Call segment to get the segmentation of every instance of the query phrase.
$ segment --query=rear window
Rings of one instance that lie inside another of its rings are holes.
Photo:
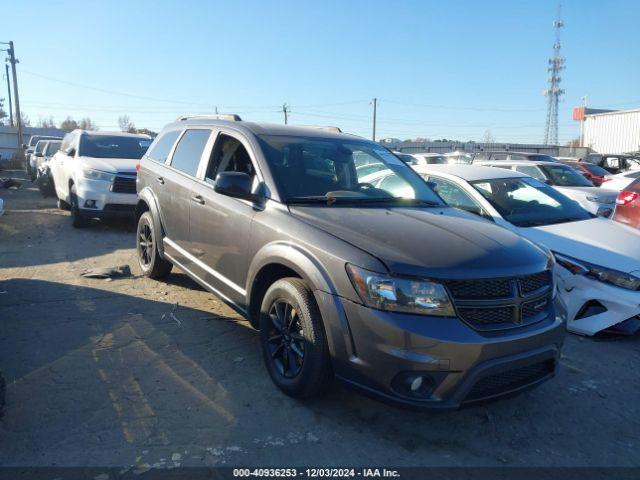
[[[180,140],[174,152],[171,162],[171,166],[191,176],[195,176],[198,168],[203,151],[212,131],[208,129],[192,129],[186,131]]]
[[[559,186],[564,186],[571,187],[569,186],[584,187],[593,187],[593,184],[572,168],[566,165],[555,164],[557,165],[545,165],[540,167],[545,173],[547,177],[551,182],[552,185]]]
[[[148,158],[161,163],[165,163],[174,144],[178,137],[180,132],[177,129],[166,133],[160,136],[150,149],[148,153]]]
[[[601,167],[593,164],[587,163],[581,163],[580,165],[585,169],[589,171],[592,174],[598,176],[605,176],[610,175],[608,171],[607,171]]]
[[[79,155],[84,156],[98,158],[111,158],[140,159],[147,150],[151,142],[149,138],[109,135],[94,135],[86,134],[81,136],[79,148]]]

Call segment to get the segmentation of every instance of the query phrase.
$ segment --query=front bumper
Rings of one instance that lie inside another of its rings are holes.
[[[567,313],[567,330],[578,334],[590,336],[634,317],[640,315],[640,292],[628,290],[604,283],[583,275],[575,275],[561,266],[556,266],[555,272],[559,299],[565,306]],[[584,317],[584,312],[589,312],[588,306],[596,307],[589,311],[594,312],[601,312]],[[579,315],[583,317],[576,319]],[[599,306],[604,307],[604,311]]]
[[[336,377],[367,394],[389,402],[417,409],[451,409],[508,395],[543,382],[554,375],[565,333],[565,324],[553,315],[539,323],[515,329],[496,332],[478,332],[457,318],[445,318],[393,313],[371,309],[359,304],[324,293],[316,293],[330,340]],[[420,374],[433,385],[422,398],[416,398],[397,388],[398,378]],[[344,325],[346,320],[348,335],[341,336],[336,325]],[[338,305],[341,311],[331,312],[332,305]]]
[[[111,183],[103,181],[93,180],[83,178],[76,181],[76,194],[78,198],[78,205],[82,214],[88,217],[100,218],[111,217],[126,217],[133,214],[137,203],[137,194],[131,193],[116,193],[111,191]]]

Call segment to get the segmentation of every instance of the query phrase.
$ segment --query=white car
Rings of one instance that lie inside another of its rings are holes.
[[[49,161],[49,166],[60,208],[70,208],[73,227],[84,227],[90,219],[117,216],[129,216],[133,213],[137,202],[136,181],[136,165],[151,143],[151,136],[118,132],[103,132],[75,130],[65,136],[59,150]]]
[[[604,330],[614,330],[626,333],[636,333],[640,327],[640,232],[617,222],[594,216],[549,185],[515,171],[477,166],[449,166],[431,165],[414,167],[417,172],[433,185],[437,192],[449,205],[474,213],[513,231],[552,251],[556,259],[555,275],[561,316],[566,314],[568,330],[582,335],[593,335]]]
[[[623,190],[631,183],[635,180],[640,177],[640,170],[631,170],[611,176],[609,181],[603,183],[600,188],[612,191],[618,192]]]
[[[592,183],[570,166],[555,162],[537,161],[521,161],[517,162],[505,161],[480,161],[473,164],[513,170],[532,177],[552,186],[565,195],[579,203],[584,208],[595,215],[610,217],[615,209],[617,194],[594,186]]]

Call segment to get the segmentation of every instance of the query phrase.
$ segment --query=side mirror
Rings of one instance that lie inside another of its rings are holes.
[[[24,150],[26,150],[30,147],[26,144],[22,144],[22,149]]]
[[[214,191],[220,194],[236,198],[254,201],[258,199],[257,195],[252,194],[252,179],[248,174],[241,172],[222,172],[217,175],[214,187]]]
[[[76,151],[74,147],[68,147],[64,152],[65,154],[69,156],[74,157],[76,153]]]

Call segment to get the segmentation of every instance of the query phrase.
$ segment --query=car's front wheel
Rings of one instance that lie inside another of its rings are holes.
[[[78,228],[82,228],[86,227],[89,223],[89,219],[84,215],[80,211],[78,199],[76,191],[76,186],[72,185],[70,192],[70,206],[71,218],[73,227]]]
[[[329,351],[322,319],[317,305],[311,291],[304,281],[298,278],[284,278],[274,283],[265,294],[261,307],[260,334],[263,357],[268,371],[275,384],[285,393],[293,397],[306,398],[317,396],[330,386],[332,375]]]
[[[154,279],[161,278],[169,274],[173,266],[172,263],[162,258],[158,250],[158,244],[160,237],[156,231],[151,213],[147,211],[142,214],[139,219],[137,229],[137,239],[136,243],[138,262],[143,274],[148,277]]]

